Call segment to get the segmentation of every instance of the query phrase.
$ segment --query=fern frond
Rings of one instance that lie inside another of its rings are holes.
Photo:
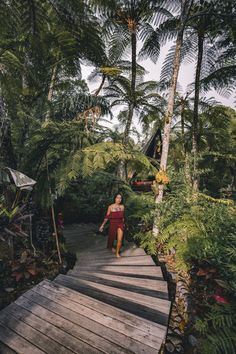
[[[125,161],[128,163],[134,163],[137,171],[144,170],[148,173],[156,171],[155,167],[154,167],[149,159],[145,155],[138,151],[131,148],[123,147],[125,146],[119,143],[105,142],[95,144],[79,151],[78,151],[71,156],[68,163],[65,168],[65,172],[58,174],[62,176],[59,182],[59,188],[62,193],[64,187],[70,183],[70,177],[75,175],[84,177],[91,176],[98,170],[104,170],[110,166],[113,166],[113,168],[121,161]],[[71,170],[73,172],[71,175]]]
[[[141,59],[145,59],[149,58],[155,63],[157,62],[160,52],[159,36],[159,32],[158,30],[154,30],[151,25],[147,24],[145,24],[142,28],[140,34],[140,36],[143,41],[143,45],[139,53],[139,58]]]

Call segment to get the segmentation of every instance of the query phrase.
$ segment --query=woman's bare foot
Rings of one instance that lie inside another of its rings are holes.
[[[121,257],[121,255],[116,253],[116,257],[119,258]]]
[[[114,248],[112,248],[112,252],[115,253],[116,251],[116,249]]]

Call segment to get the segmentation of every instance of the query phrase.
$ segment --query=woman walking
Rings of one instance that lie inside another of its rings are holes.
[[[120,258],[120,251],[122,244],[124,232],[124,208],[122,195],[119,193],[117,193],[114,198],[114,203],[109,206],[104,220],[100,227],[99,231],[102,232],[104,227],[104,226],[108,220],[110,220],[109,231],[108,237],[107,248],[112,250],[112,251],[116,253],[116,257]],[[117,240],[116,249],[114,247],[114,241]]]

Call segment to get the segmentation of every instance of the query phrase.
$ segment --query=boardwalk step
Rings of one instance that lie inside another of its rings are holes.
[[[105,265],[99,265],[101,266],[92,265],[84,266],[76,265],[73,270],[84,271],[96,271],[111,274],[131,276],[137,277],[141,277],[149,279],[151,278],[152,279],[163,280],[163,277],[162,272],[160,267],[152,266],[127,266]]]
[[[20,299],[17,300],[17,305],[22,307],[40,317],[52,325],[61,329],[64,333],[62,339],[64,336],[67,340],[71,340],[72,345],[77,348],[75,353],[105,353],[109,354],[112,347],[112,353],[117,354],[121,353],[126,354],[134,353],[133,351],[124,347],[122,343],[116,343],[111,336],[111,331],[103,326],[98,324],[86,317],[75,312],[73,307],[70,310],[69,306],[65,306],[58,300],[57,302],[34,291],[29,291],[23,295]]]
[[[93,254],[93,255],[89,253],[85,254],[79,254],[79,256],[78,261],[84,260],[83,261],[85,262],[94,261],[109,261],[107,262],[114,261],[118,261],[122,262],[125,260],[142,260],[150,258],[150,256],[146,255],[138,254],[140,255],[133,255],[131,256],[122,254],[122,257],[119,259],[116,258],[114,254],[115,253],[107,253],[107,252],[102,255],[97,254]]]
[[[40,307],[40,314],[37,310],[37,304],[26,300],[28,299],[23,297],[17,300],[18,304],[14,303],[7,307],[7,312],[12,316],[22,322],[26,323],[39,332],[44,334],[54,341],[59,344],[63,353],[67,353],[68,351],[74,353],[81,353],[82,349],[87,350],[89,353],[94,352],[98,351],[89,347],[82,341],[77,338],[73,337],[70,333],[66,333],[60,325],[62,321],[62,318],[56,319],[55,318],[50,322],[50,317],[43,307]],[[50,341],[46,341],[46,345],[50,345]],[[51,317],[54,316],[52,312]]]
[[[78,302],[71,300],[69,294],[71,295],[71,290],[67,289],[67,296],[62,296],[60,292],[54,291],[55,287],[51,286],[38,286],[22,296],[20,301],[16,300],[18,305],[27,309],[42,317],[55,326],[66,332],[72,335],[93,347],[106,353],[110,353],[112,347],[112,353],[147,353],[145,352],[155,353],[156,348],[161,344],[160,338],[153,336],[142,342],[147,335],[142,331],[126,325],[120,321],[100,313]],[[127,335],[128,330],[133,332],[132,336]],[[85,348],[83,353],[87,353]]]
[[[53,283],[49,283],[44,282],[32,289],[38,295],[43,296],[52,302],[56,303],[75,313],[79,316],[79,325],[84,327],[96,333],[105,338],[115,340],[118,344],[122,342],[122,347],[127,342],[127,349],[136,346],[135,351],[139,351],[138,346],[142,348],[141,342],[143,344],[145,338],[145,344],[155,349],[159,343],[160,344],[166,330],[161,326],[153,324],[149,321],[145,321],[135,316],[128,316],[121,310],[117,309],[113,310],[110,306],[90,298],[70,289],[63,287]],[[119,333],[113,339],[114,331]],[[137,345],[133,341],[138,341]],[[30,298],[32,298],[32,294],[30,294]],[[71,320],[71,316],[67,318]]]
[[[74,270],[68,271],[68,275],[78,278],[88,280],[92,282],[99,283],[121,289],[132,291],[132,292],[147,295],[164,299],[168,299],[168,292],[166,282],[162,281],[158,281],[148,280],[146,282],[142,282],[142,280],[136,278],[126,277],[117,276],[100,273],[84,272],[77,272]]]
[[[124,323],[126,325],[131,326],[144,332],[144,333],[162,338],[166,331],[166,327],[157,323],[144,319],[132,314],[127,313],[122,310],[86,295],[78,292],[69,288],[60,285],[54,282],[44,281],[39,284],[51,292],[53,287],[53,292],[55,296],[64,296],[75,302],[83,305],[91,309],[96,312],[104,315],[107,319],[111,317],[112,318]],[[36,287],[32,289],[38,289]]]
[[[89,258],[90,257],[79,259],[78,260],[77,265],[97,265],[123,265],[123,266],[127,265],[131,265],[138,266],[136,265],[145,266],[155,266],[155,264],[151,257],[143,256],[141,257],[143,258],[137,257],[127,257],[117,258],[113,256],[113,258],[105,259],[94,259],[93,257]]]
[[[168,292],[167,287],[167,282],[162,279],[163,280],[155,280],[143,278],[137,278],[134,273],[132,278],[132,276],[128,276],[122,275],[122,276],[115,274],[112,275],[100,272],[94,271],[90,271],[86,272],[79,269],[75,270],[76,269],[73,269],[67,272],[68,275],[75,275],[78,277],[85,275],[96,277],[103,279],[118,281],[127,284],[135,285],[139,285],[147,288],[148,289],[164,291]]]
[[[81,252],[81,256],[85,256],[90,255],[93,257],[97,257],[103,255],[113,256],[114,258],[114,254],[111,251],[107,249],[105,244],[103,243],[99,246],[97,245],[90,248],[82,253]],[[134,246],[131,244],[125,249],[121,252],[121,255],[125,257],[144,256],[148,257],[144,250],[142,248],[138,248]]]
[[[82,293],[122,309],[128,312],[133,313],[139,316],[161,324],[166,325],[168,321],[168,318],[170,306],[170,302],[166,300],[152,297],[141,294],[133,293],[129,291],[125,290],[116,289],[112,287],[87,281],[69,276],[59,275],[54,281],[57,283],[68,287],[81,292]]]
[[[3,344],[4,345],[0,346],[1,350],[1,354],[8,354],[12,349],[15,353],[22,354],[27,354],[25,353],[34,354],[43,354],[44,352],[28,341],[20,335],[15,332],[15,331],[0,323],[0,340]],[[8,350],[9,347],[9,352]]]
[[[96,256],[105,255],[112,255],[114,254],[110,250],[106,248],[106,243],[102,240],[96,240],[96,242],[95,242],[87,248],[79,250],[79,254],[82,256],[84,255],[91,254],[96,257]],[[144,249],[138,247],[132,243],[128,243],[123,247],[121,249],[121,255],[124,256],[147,256],[146,251],[145,253]]]
[[[50,354],[60,353],[58,354],[68,353],[72,353],[70,350],[59,344],[55,342],[45,335],[35,329],[29,325],[13,316],[8,312],[6,307],[6,309],[2,310],[0,314],[0,322],[4,327],[9,329],[14,332],[18,335],[24,338],[33,346],[39,349],[42,353],[46,352]],[[31,349],[28,349],[29,354]],[[32,352],[34,352],[33,350],[32,348]],[[37,354],[37,349],[36,352]]]

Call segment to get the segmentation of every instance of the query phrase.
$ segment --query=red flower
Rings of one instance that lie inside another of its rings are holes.
[[[225,297],[218,295],[215,294],[213,295],[212,296],[217,303],[228,304],[229,304],[228,298],[227,300]]]

